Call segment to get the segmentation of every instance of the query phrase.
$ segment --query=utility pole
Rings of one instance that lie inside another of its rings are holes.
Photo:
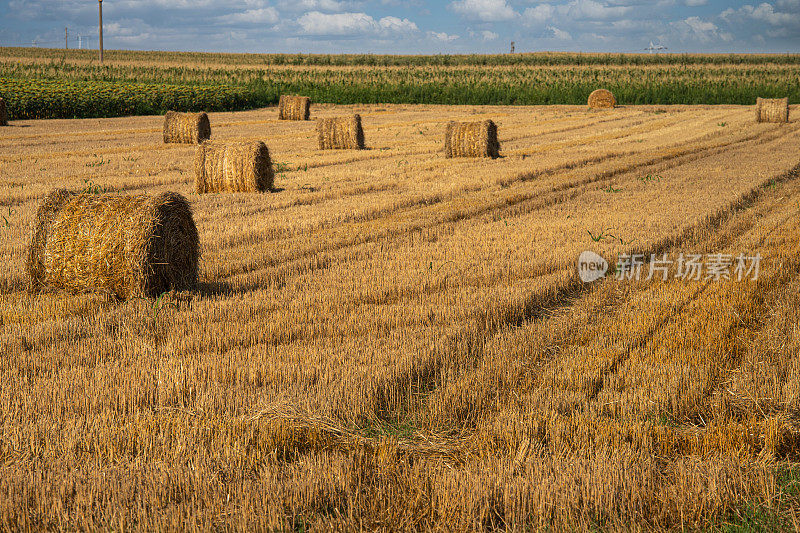
[[[68,28],[65,27],[65,50],[69,49],[68,48]]]
[[[102,65],[103,62],[103,33],[102,10],[102,0],[98,0],[99,2],[99,60]]]

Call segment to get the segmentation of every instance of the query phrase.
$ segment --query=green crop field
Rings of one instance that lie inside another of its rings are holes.
[[[195,53],[110,51],[100,66],[93,51],[79,50],[0,48],[0,96],[8,102],[10,118],[68,118],[161,113],[167,110],[236,110],[261,107],[276,103],[281,93],[303,93],[315,101],[340,104],[369,103],[526,105],[557,104],[583,104],[591,91],[602,86],[612,91],[620,104],[752,104],[756,97],[789,97],[791,103],[800,103],[800,55],[693,55],[557,54],[553,53],[482,56],[430,56],[201,54]]]

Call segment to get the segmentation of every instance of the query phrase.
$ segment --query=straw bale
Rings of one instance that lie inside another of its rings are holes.
[[[122,299],[140,296],[154,296],[171,289],[180,290],[192,289],[196,284],[198,275],[199,241],[190,206],[184,197],[176,193],[166,192],[156,196],[144,195],[93,194],[73,192],[61,189],[48,194],[39,206],[34,223],[26,264],[26,269],[31,279],[31,290],[47,288],[60,289],[75,293],[90,292],[111,293]]]
[[[279,99],[278,114],[279,120],[310,120],[310,97],[291,95],[281,95]]]
[[[497,127],[491,119],[479,122],[449,122],[446,128],[445,141],[445,157],[488,157],[495,158],[499,157],[499,144],[497,136]]]
[[[268,149],[264,142],[258,141],[234,142],[217,142],[207,141],[197,146],[195,162],[195,189],[198,194],[218,192],[259,192],[272,189],[274,180],[274,171]]]
[[[588,99],[588,106],[593,109],[603,109],[614,108],[616,105],[616,100],[612,93],[605,89],[597,89],[591,93]]]
[[[165,115],[163,133],[164,143],[174,143],[197,144],[211,138],[211,129],[208,116],[205,112],[197,113],[181,113],[172,111],[168,111]]]
[[[789,116],[789,111],[788,98],[768,99],[758,97],[756,105],[756,122],[783,123],[788,122]]]
[[[320,150],[333,149],[364,149],[365,145],[364,134],[360,115],[356,114],[346,117],[339,117],[320,119],[317,122],[317,130],[319,146]]]

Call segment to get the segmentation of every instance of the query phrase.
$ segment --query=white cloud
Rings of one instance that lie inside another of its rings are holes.
[[[556,21],[569,24],[576,20],[590,20],[594,21],[618,18],[627,14],[632,10],[632,6],[618,5],[610,5],[592,0],[572,0],[566,3],[554,5],[549,3],[542,3],[524,10],[522,17],[525,24],[532,25],[542,24],[549,21]]]
[[[762,3],[757,6],[745,5],[737,9],[730,8],[720,13],[719,18],[736,30],[739,36],[750,34],[754,40],[760,44],[766,43],[765,34],[773,42],[784,41],[797,43],[800,38],[800,0],[778,0],[774,6],[769,3]]]
[[[392,16],[382,17],[378,22],[379,26],[384,30],[395,33],[412,33],[418,31],[419,29],[416,24],[408,19],[402,19]]]
[[[572,36],[567,32],[553,26],[548,26],[546,29],[552,33],[552,37],[559,40],[571,40]]]
[[[278,3],[278,7],[284,11],[306,12],[309,11],[320,11],[339,12],[344,10],[351,6],[351,2],[342,2],[335,0],[283,0]]]
[[[556,10],[551,4],[540,4],[534,7],[525,9],[522,16],[524,21],[532,23],[541,23],[552,19]]]
[[[487,30],[483,30],[481,33],[481,37],[483,41],[488,41],[495,40],[499,38],[499,34],[496,33],[492,31]]]
[[[402,7],[406,8],[417,7],[424,5],[423,0],[382,0],[379,2],[383,5],[386,5],[394,7]]]
[[[585,37],[592,40],[604,42],[610,42],[612,41],[612,37],[595,33],[589,33],[585,35]]]
[[[610,27],[616,32],[624,32],[631,33],[639,31],[656,31],[660,27],[654,22],[629,19],[619,19],[621,20],[610,21]]]
[[[619,17],[629,12],[633,8],[630,6],[609,6],[605,3],[601,3],[593,0],[573,0],[565,6],[559,6],[559,10],[567,17],[571,19],[605,19]]]
[[[456,40],[461,37],[458,35],[451,35],[444,32],[440,32],[428,31],[427,36],[433,40],[441,42],[451,42]]]
[[[450,3],[450,8],[457,13],[469,19],[490,22],[504,21],[509,20],[517,16],[516,12],[506,3],[506,0],[458,0]]]
[[[216,20],[224,24],[238,24],[242,23],[249,24],[275,24],[279,19],[278,11],[272,7],[265,7],[267,8],[254,9],[222,16]]]
[[[704,33],[716,32],[719,29],[716,25],[708,21],[704,21],[698,17],[692,15],[692,17],[685,18],[683,22],[690,27],[692,31],[699,34]]]
[[[301,27],[304,33],[311,35],[348,35],[368,33],[374,31],[376,24],[374,19],[365,13],[356,13],[324,14],[317,11],[313,11],[305,14],[298,19],[298,23]]]
[[[135,30],[128,24],[123,25],[118,22],[113,22],[104,24],[104,32],[109,36],[129,36],[134,34]]]
[[[104,24],[104,31],[106,38],[114,42],[119,42],[129,46],[134,46],[145,45],[158,36],[152,27],[140,19],[122,19]]]
[[[417,25],[412,21],[391,16],[384,17],[377,21],[367,13],[347,13],[327,14],[314,11],[305,14],[298,19],[298,23],[305,34],[310,35],[341,36],[355,36],[367,34],[375,34],[384,35],[404,33],[412,33],[418,31]]]
[[[776,12],[773,6],[768,3],[763,3],[756,7],[748,5],[742,6],[739,10],[739,12],[750,18],[770,24],[774,26],[787,25],[800,22],[800,14],[792,13]]]
[[[680,21],[672,23],[673,28],[675,29],[680,39],[685,41],[692,40],[707,44],[714,41],[720,41],[728,42],[733,40],[733,35],[727,32],[722,32],[717,25],[709,21],[706,21],[696,16],[692,16]]]
[[[707,4],[708,0],[685,0],[685,5],[692,7],[702,6]]]
[[[262,0],[246,0],[242,1],[228,0],[119,0],[112,4],[116,7],[123,7],[129,9],[136,9],[140,10],[155,9],[195,10],[199,8],[214,8],[220,11],[241,11],[243,6],[248,9],[257,9],[269,6],[269,3]]]

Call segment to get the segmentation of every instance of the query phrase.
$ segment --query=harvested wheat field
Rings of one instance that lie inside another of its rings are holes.
[[[314,123],[277,121],[274,109],[211,114],[215,141],[265,141],[275,170],[273,192],[195,194],[193,179],[195,145],[162,144],[162,117],[13,122],[0,132],[0,262],[0,527],[14,529],[509,530],[734,529],[756,523],[768,529],[798,528],[800,431],[800,124],[794,108],[787,124],[756,123],[752,106],[622,106],[609,113],[590,112],[585,105],[544,107],[342,106],[315,104],[315,119],[359,113],[369,136],[369,150],[320,151]],[[189,199],[202,252],[197,289],[123,301],[102,294],[30,293],[25,267],[30,231],[41,198],[58,187],[98,194],[178,193]],[[612,261],[624,254],[712,254],[761,256],[758,279],[606,278],[586,285],[577,278],[576,258],[589,249]],[[443,150],[448,121],[495,121],[499,133],[500,159],[448,159]]]

